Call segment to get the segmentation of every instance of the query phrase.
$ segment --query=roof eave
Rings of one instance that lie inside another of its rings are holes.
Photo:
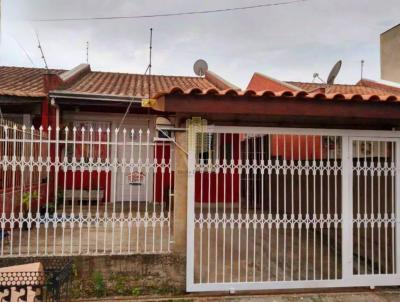
[[[136,96],[127,96],[113,95],[105,94],[85,93],[73,92],[65,90],[57,90],[55,91],[50,91],[49,94],[50,98],[60,99],[91,100],[102,101],[125,102],[129,103],[132,102],[136,102],[141,103],[142,99],[142,97]]]
[[[5,104],[15,105],[19,105],[25,103],[41,103],[43,100],[44,96],[39,97],[37,96],[32,96],[26,95],[26,96],[6,95],[0,95],[0,103]]]
[[[178,94],[176,95],[166,95],[159,99],[153,109],[159,111],[172,111],[179,113],[205,115],[209,114],[243,116],[283,117],[289,119],[292,117],[300,116],[304,118],[346,118],[351,120],[352,118],[382,120],[395,122],[400,124],[399,120],[400,114],[400,102],[380,101],[362,101],[356,100],[324,99],[316,99],[305,97],[264,96],[236,95],[186,95]]]

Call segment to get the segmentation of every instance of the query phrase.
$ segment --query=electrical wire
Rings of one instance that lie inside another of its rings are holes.
[[[37,19],[31,20],[34,22],[53,22],[76,21],[81,21],[104,20],[127,19],[142,19],[146,18],[169,17],[189,15],[195,15],[215,13],[220,13],[252,9],[269,7],[287,5],[303,2],[310,1],[308,0],[294,0],[292,1],[286,1],[271,3],[266,3],[254,5],[237,7],[217,9],[210,10],[192,11],[179,12],[156,14],[143,15],[123,16],[97,17],[91,17],[69,18],[47,18]]]
[[[120,129],[124,122],[126,118],[126,117],[128,114],[132,104],[135,99],[134,97],[129,103],[122,118],[119,123],[118,128],[119,129]],[[148,65],[143,75],[143,76],[147,76],[146,75],[148,71],[150,66]]]
[[[11,36],[19,47],[23,52],[27,58],[30,62],[32,66],[32,67],[36,67],[36,66],[33,61],[31,57],[24,47],[23,46],[14,36]]]

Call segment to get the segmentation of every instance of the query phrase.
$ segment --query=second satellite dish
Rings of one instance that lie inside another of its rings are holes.
[[[194,64],[193,69],[195,74],[199,76],[204,76],[208,70],[208,65],[206,61],[202,59],[198,59]]]
[[[342,62],[340,59],[333,67],[331,70],[327,79],[327,84],[332,85],[330,84],[334,84],[335,79],[337,76],[341,68]]]

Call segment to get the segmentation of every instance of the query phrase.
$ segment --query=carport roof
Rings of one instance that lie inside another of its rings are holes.
[[[396,102],[400,101],[400,95],[396,95],[388,93],[372,93],[368,94],[363,92],[357,94],[357,91],[346,93],[333,92],[331,93],[325,93],[320,91],[308,92],[304,90],[295,91],[289,90],[283,90],[279,91],[265,90],[257,91],[250,89],[242,91],[231,89],[220,90],[212,88],[210,89],[202,89],[196,88],[185,90],[178,87],[173,87],[170,91],[159,93],[154,96],[156,99],[167,96],[171,96],[182,95],[191,96],[198,95],[196,96],[220,97],[224,96],[239,97],[255,97],[278,98],[292,100],[299,100],[303,99],[310,100],[325,100],[362,101],[379,101]]]

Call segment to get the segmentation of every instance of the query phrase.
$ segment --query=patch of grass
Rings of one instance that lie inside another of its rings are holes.
[[[130,295],[131,293],[131,288],[132,286],[130,285],[131,281],[129,277],[123,274],[116,273],[111,275],[107,281],[108,287],[109,290],[111,294],[122,295]]]
[[[73,280],[71,285],[72,285],[69,289],[69,295],[72,299],[76,299],[81,297],[83,295],[82,290],[82,282],[81,284],[80,280]]]
[[[136,287],[131,290],[131,295],[134,296],[138,296],[142,293],[141,292],[140,288]]]
[[[106,286],[103,275],[99,272],[94,272],[92,276],[92,279],[94,287],[94,293],[96,297],[104,297],[106,294]]]
[[[124,294],[125,290],[125,282],[124,278],[122,278],[118,276],[115,281],[113,288],[117,294],[122,295]]]

